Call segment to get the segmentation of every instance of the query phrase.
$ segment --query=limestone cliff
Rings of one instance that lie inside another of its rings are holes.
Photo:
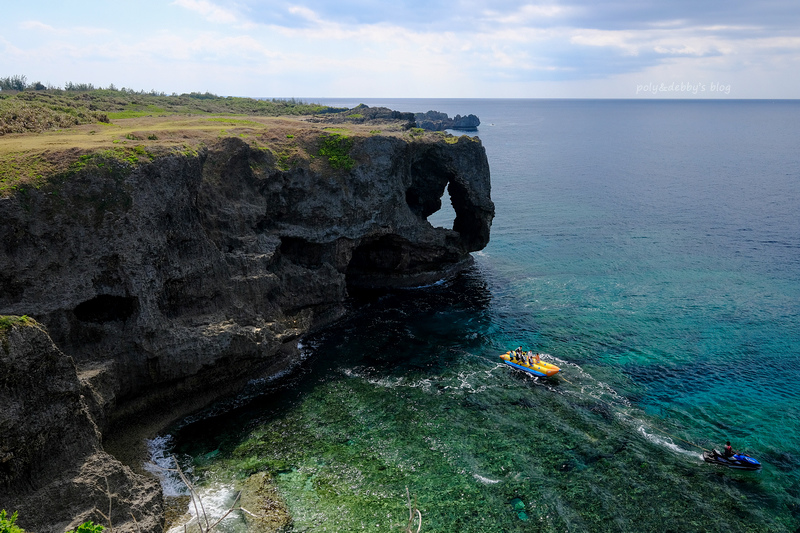
[[[44,325],[65,359],[56,379],[76,373],[83,387],[83,398],[72,393],[74,408],[91,414],[86,432],[114,433],[136,419],[166,407],[173,414],[198,406],[184,400],[206,401],[258,375],[273,374],[296,360],[297,337],[342,315],[349,287],[373,288],[423,285],[453,274],[470,261],[470,253],[487,245],[493,213],[487,157],[479,139],[364,135],[351,137],[345,165],[325,160],[318,148],[328,135],[317,132],[296,135],[303,149],[289,154],[229,136],[194,152],[151,154],[151,161],[135,165],[103,156],[85,156],[70,171],[44,184],[0,199],[0,314],[31,316]],[[457,215],[452,229],[434,228],[425,219],[439,208],[446,187]],[[56,348],[34,348],[26,358]],[[31,477],[27,491],[41,485]]]
[[[91,417],[74,362],[56,347],[40,325],[29,319],[0,329],[0,488],[0,508],[19,511],[21,525],[34,531],[62,531],[73,529],[86,520],[106,524],[104,513],[118,529],[134,530],[132,515],[143,531],[159,531],[163,525],[163,503],[157,481],[136,474],[102,450],[99,431]]]

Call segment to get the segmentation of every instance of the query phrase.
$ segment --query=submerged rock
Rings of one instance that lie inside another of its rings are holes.
[[[240,506],[248,511],[244,515],[249,531],[253,533],[282,533],[291,530],[293,522],[289,509],[272,480],[265,472],[260,472],[249,477],[244,483],[240,500]]]

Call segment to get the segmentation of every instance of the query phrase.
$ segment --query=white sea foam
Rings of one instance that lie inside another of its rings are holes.
[[[225,515],[221,525],[228,526],[224,530],[240,530],[234,526],[238,523],[244,523],[240,510],[226,515],[232,506],[234,506],[237,493],[232,485],[222,484],[215,484],[209,487],[198,488],[197,491],[202,504],[196,507],[190,503],[187,510],[191,518],[187,522],[177,525],[170,529],[167,533],[183,533],[185,526],[195,523],[198,519],[197,512],[201,512],[199,518],[205,524],[206,519],[212,524]]]
[[[484,484],[490,485],[499,483],[501,481],[499,480],[495,480],[482,476],[478,474],[474,473],[473,477],[479,481]]]
[[[640,425],[637,429],[646,439],[655,444],[663,447],[677,453],[694,457],[698,456],[696,451],[686,450],[677,445],[669,438],[660,436],[653,433],[648,433],[644,425]]]
[[[165,435],[163,436],[158,436],[151,440],[146,441],[151,459],[144,466],[145,470],[152,473],[159,479],[164,495],[168,497],[184,495],[188,493],[186,486],[180,479],[179,475],[175,472],[169,471],[176,466],[172,456],[168,451],[172,444],[172,435]]]
[[[432,283],[423,285],[408,287],[400,287],[401,290],[415,290],[429,288],[442,285],[448,281],[449,281],[449,278],[444,278],[439,280]]]

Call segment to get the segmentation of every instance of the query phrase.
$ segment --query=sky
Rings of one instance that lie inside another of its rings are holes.
[[[800,98],[800,3],[796,0],[573,0],[530,2],[521,0],[389,0],[295,0],[139,0],[135,2],[54,0],[20,1],[4,0],[0,14],[0,77],[25,74],[27,81],[62,86],[69,82],[178,93],[195,91],[249,97],[480,98]]]

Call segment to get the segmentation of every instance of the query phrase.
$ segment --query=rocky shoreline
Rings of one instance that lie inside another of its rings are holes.
[[[142,145],[148,157],[126,162],[100,153],[83,153],[71,170],[35,187],[22,188],[0,199],[0,315],[26,315],[36,320],[14,322],[0,335],[5,339],[0,351],[4,403],[0,416],[0,499],[5,507],[19,510],[19,525],[34,532],[60,532],[87,519],[104,522],[97,510],[107,508],[112,494],[115,530],[160,532],[164,525],[164,505],[158,484],[118,461],[137,462],[137,452],[124,458],[132,443],[259,376],[272,376],[298,363],[297,341],[302,335],[342,317],[349,288],[380,288],[422,285],[456,273],[487,243],[494,211],[487,158],[479,139],[435,134],[376,134],[374,130],[331,132],[329,127],[299,122],[283,129],[250,127],[181,152]],[[431,227],[426,218],[439,209],[446,188],[457,216],[452,229]],[[339,142],[327,153],[320,147]]]

